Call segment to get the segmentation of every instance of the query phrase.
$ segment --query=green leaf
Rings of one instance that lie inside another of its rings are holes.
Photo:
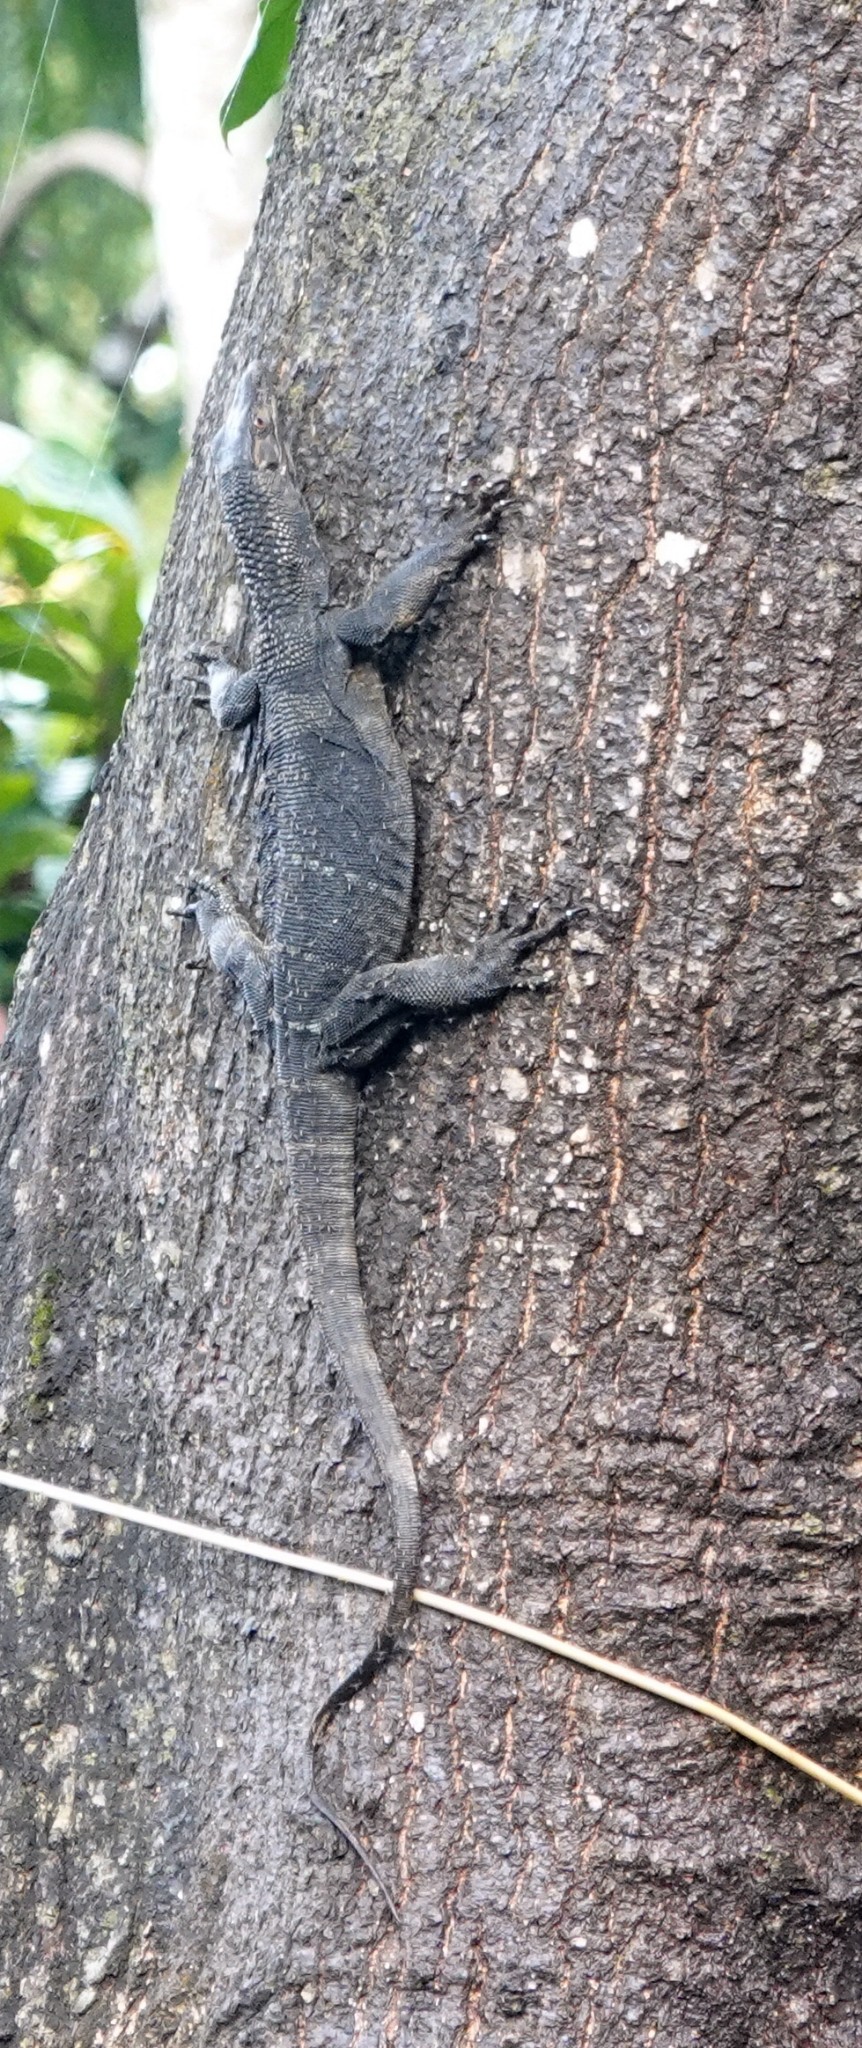
[[[26,624],[9,609],[0,609],[0,668],[35,678],[52,688],[64,691],[71,689],[77,695],[82,694],[89,708],[93,705],[93,682],[81,665],[59,647],[52,646],[47,635],[42,637],[36,624],[28,631]]]
[[[92,629],[86,613],[81,607],[53,599],[34,598],[27,602],[10,604],[2,607],[2,619],[16,623],[28,635],[42,634],[47,638],[51,632],[63,631],[88,641],[92,640]]]
[[[35,776],[29,771],[21,769],[0,774],[0,817],[21,807],[33,794],[36,786]]]
[[[220,110],[220,125],[223,138],[253,117],[284,84],[296,36],[301,0],[259,0],[259,19],[257,28],[238,75]]]
[[[66,447],[44,445],[0,420],[0,706],[9,720],[0,719],[0,1002],[8,995],[15,963],[36,913],[49,894],[73,844],[95,768],[113,742],[132,680],[139,627],[135,517],[126,494],[115,480]]]
[[[40,715],[41,721],[47,724],[50,714],[60,714],[71,717],[79,724],[82,720],[89,727],[94,721],[98,722],[99,707],[92,679],[88,678],[76,680],[74,672],[70,670],[65,677],[49,682],[47,700]]]
[[[76,532],[109,527],[135,549],[139,544],[138,522],[131,500],[114,478],[74,450],[58,442],[37,443],[32,437],[6,422],[0,422],[0,482],[18,492],[29,504],[62,510],[70,516],[63,523],[69,539]]]
[[[48,687],[63,690],[70,686],[73,670],[66,657],[33,638],[28,644],[26,637],[10,641],[0,624],[0,668],[44,682]]]
[[[12,535],[17,534],[22,527],[26,525],[29,515],[26,502],[17,490],[1,485],[0,490],[0,541],[7,542]]]
[[[57,565],[57,559],[51,550],[40,542],[25,534],[18,532],[5,535],[5,542],[19,574],[31,588],[37,588],[46,581]]]
[[[26,940],[41,906],[40,898],[35,892],[7,896],[0,904],[0,947]]]
[[[35,860],[47,854],[64,855],[70,850],[76,836],[73,828],[60,824],[43,811],[33,807],[0,815],[0,884],[5,884],[15,875],[29,874]]]

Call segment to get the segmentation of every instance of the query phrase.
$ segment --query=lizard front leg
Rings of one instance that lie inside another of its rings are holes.
[[[346,646],[362,650],[379,650],[391,635],[415,627],[443,585],[455,577],[469,557],[488,541],[502,501],[508,493],[508,484],[500,480],[478,491],[474,507],[443,524],[437,533],[386,576],[363,604],[336,612],[330,621],[337,636]]]
[[[250,722],[257,710],[260,696],[260,683],[255,671],[242,671],[214,651],[192,649],[187,652],[181,678],[191,681],[194,688],[193,703],[209,707],[221,730],[238,728]]]
[[[190,884],[185,905],[170,914],[183,918],[194,918],[214,965],[238,985],[256,1030],[267,1033],[272,997],[272,971],[268,949],[252,930],[222,883],[211,878],[195,878]]]
[[[488,1002],[513,987],[540,989],[550,985],[553,977],[525,977],[519,974],[520,963],[585,912],[571,908],[539,926],[535,907],[511,930],[502,930],[477,943],[471,951],[462,955],[442,953],[418,957],[401,962],[387,962],[354,976],[321,1019],[319,1058],[321,1066],[359,1070],[377,1056],[397,1033],[420,1019]]]

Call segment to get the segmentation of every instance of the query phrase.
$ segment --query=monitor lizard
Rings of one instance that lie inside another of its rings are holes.
[[[280,434],[274,396],[253,364],[243,373],[212,447],[223,516],[250,601],[256,644],[255,666],[245,674],[218,654],[193,650],[186,665],[223,730],[258,719],[263,775],[261,853],[265,939],[257,937],[219,876],[195,877],[177,914],[195,920],[213,963],[237,982],[256,1028],[273,1028],[278,1093],[285,1131],[289,1181],[314,1305],[329,1352],[347,1387],[384,1479],[395,1531],[394,1583],[383,1620],[365,1657],[332,1691],[313,1721],[309,1737],[311,1796],[316,1809],[340,1831],[376,1879],[396,1920],[395,1902],[355,1832],[318,1784],[316,1764],[321,1741],[336,1712],[368,1683],[388,1659],[409,1617],[421,1543],[417,1476],[375,1353],[361,1293],[354,1229],[354,1156],[358,1075],[412,1021],[490,1000],[513,986],[547,986],[547,978],[520,980],[520,963],[579,914],[569,908],[538,922],[538,905],[510,927],[501,926],[463,955],[443,952],[402,960],[414,873],[414,814],[408,771],[393,731],[379,674],[368,663],[391,637],[415,626],[440,589],[489,538],[506,485],[485,486],[357,606],[330,607],[328,569]]]

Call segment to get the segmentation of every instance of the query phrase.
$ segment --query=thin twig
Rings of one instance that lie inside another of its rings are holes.
[[[563,1637],[533,1628],[506,1616],[418,1587],[414,1592],[414,1601],[425,1608],[506,1636],[653,1695],[717,1723],[764,1750],[855,1805],[862,1807],[862,1788],[724,1706],[632,1666],[597,1654]],[[383,1576],[185,1520],[0,1468],[0,1486],[206,1545],[386,1595],[392,1592],[392,1582]]]

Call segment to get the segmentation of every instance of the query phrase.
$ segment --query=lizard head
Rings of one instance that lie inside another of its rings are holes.
[[[284,456],[279,433],[274,398],[262,382],[259,363],[252,362],[238,381],[221,427],[214,437],[212,445],[214,466],[218,477],[224,477],[234,470],[278,471],[283,467]]]

